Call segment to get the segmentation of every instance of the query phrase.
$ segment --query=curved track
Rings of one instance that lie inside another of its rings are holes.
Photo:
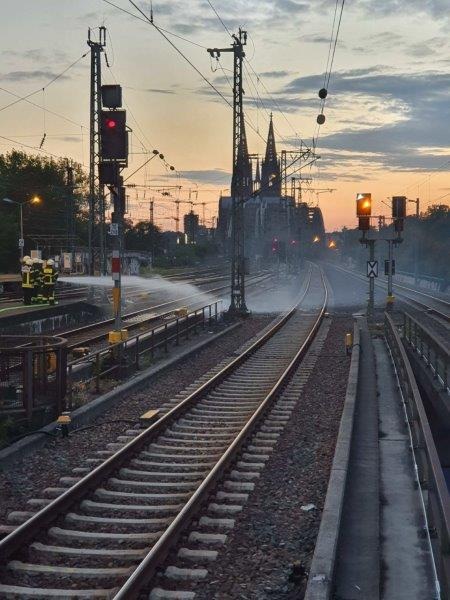
[[[109,444],[105,460],[97,456],[89,462],[98,466],[83,476],[90,468],[77,469],[74,477],[61,479],[61,488],[46,490],[43,498],[30,500],[30,509],[41,509],[36,514],[17,513],[10,518],[17,523],[28,519],[0,542],[1,575],[0,594],[1,598],[105,598],[130,599],[137,598],[177,540],[233,465],[242,449],[251,454],[250,439],[268,413],[274,427],[285,418],[283,409],[272,405],[296,370],[314,337],[325,314],[327,291],[322,273],[317,267],[313,267],[299,303],[281,318],[262,336],[183,401],[174,401],[170,411],[146,430],[132,429],[115,444]],[[262,444],[271,433],[262,434]]]
[[[444,299],[410,287],[402,284],[394,283],[393,287],[399,297],[402,301],[433,315],[447,322],[450,322],[450,302]],[[363,282],[367,283],[367,277],[359,273],[334,264],[329,263],[329,266],[335,269],[353,277]],[[376,287],[380,289],[387,289],[387,283],[383,281],[376,281]]]

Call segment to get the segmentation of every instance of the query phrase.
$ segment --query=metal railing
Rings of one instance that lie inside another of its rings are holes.
[[[445,293],[448,283],[444,278],[418,273],[416,276],[413,272],[397,270],[397,275],[408,279],[410,283],[414,283],[417,279],[419,286],[423,282],[431,284],[432,285],[422,287],[427,287],[427,289],[433,290]]]
[[[72,410],[83,404],[76,397],[80,387],[93,386],[96,395],[101,392],[101,381],[109,378],[119,380],[144,367],[149,365],[155,358],[158,352],[168,354],[170,345],[178,346],[182,340],[186,340],[213,323],[217,323],[222,314],[222,300],[218,300],[188,313],[187,315],[173,318],[151,329],[133,336],[128,339],[90,353],[78,359],[69,362],[67,366],[67,409]]]
[[[405,404],[411,433],[413,450],[416,463],[432,541],[434,556],[441,587],[442,598],[450,599],[450,498],[433,438],[417,384],[398,330],[390,315],[385,312],[385,335],[393,358]]]
[[[405,312],[403,329],[404,339],[423,362],[426,367],[431,371],[436,382],[446,393],[450,394],[449,372],[450,358],[449,351],[433,334],[428,328],[420,323],[413,317],[409,313]]]
[[[0,416],[16,421],[26,421],[29,425],[33,423],[38,426],[59,414],[62,410],[66,391],[67,341],[61,337],[45,336],[1,335],[0,340]]]

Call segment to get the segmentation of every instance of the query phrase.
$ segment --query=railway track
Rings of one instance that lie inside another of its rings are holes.
[[[227,284],[204,291],[200,291],[194,294],[128,313],[123,316],[123,328],[130,331],[138,329],[144,329],[150,324],[154,325],[155,321],[173,314],[173,310],[178,306],[184,302],[189,302],[192,308],[195,304],[197,299],[208,294],[216,294],[227,290],[229,286],[227,277]],[[104,340],[106,345],[106,336],[115,321],[113,317],[97,323],[87,325],[64,331],[59,334],[68,340],[68,348],[70,350],[78,346],[89,346]],[[248,285],[251,287],[265,282],[271,278],[270,274],[260,276],[256,276],[248,279]],[[203,304],[198,299],[196,303]]]
[[[205,269],[183,273],[183,272],[165,276],[162,279],[180,283],[186,283],[198,286],[215,282],[228,278],[228,274],[218,267]],[[58,300],[83,299],[87,299],[92,286],[85,285],[77,285],[73,288],[67,287],[58,290]],[[22,294],[19,292],[4,292],[0,297],[0,304],[6,306],[14,304],[22,300]],[[135,298],[139,299],[139,297],[146,293],[143,289],[137,286],[130,285],[125,288],[125,296],[131,299]],[[70,282],[66,279],[64,282],[70,286]],[[110,292],[107,297],[112,301]]]
[[[182,400],[175,399],[168,404],[168,412],[147,429],[133,428],[74,472],[73,477],[61,478],[60,487],[45,490],[41,498],[29,500],[30,512],[9,514],[9,521],[18,525],[0,544],[0,598],[102,598],[131,599],[139,597],[182,533],[195,517],[205,512],[199,522],[199,531],[189,538],[193,546],[187,549],[186,560],[197,555],[224,535],[211,533],[211,526],[220,524],[221,511],[232,510],[233,504],[249,486],[263,455],[271,450],[288,416],[289,401],[275,402],[296,371],[316,333],[325,314],[327,291],[322,272],[313,266],[298,304],[285,314],[256,341],[225,366],[221,366],[196,390]],[[223,479],[226,492],[215,492],[216,487]],[[212,498],[212,502],[205,510],[205,503]]]
[[[401,300],[411,305],[415,308],[426,311],[429,315],[433,315],[446,322],[450,322],[450,302],[442,298],[409,287],[402,284],[394,283],[393,286]],[[358,279],[367,283],[367,278],[363,275],[336,265],[329,265],[334,268]],[[384,289],[388,287],[386,282],[376,281],[375,285],[379,288]]]
[[[68,289],[58,291],[58,300],[82,299],[87,297],[88,291],[88,287],[82,287],[70,290]],[[7,295],[0,295],[0,304],[6,306],[11,304],[16,304],[22,300],[22,295],[18,293],[13,295],[12,293]],[[38,305],[30,305],[33,306],[40,306]]]

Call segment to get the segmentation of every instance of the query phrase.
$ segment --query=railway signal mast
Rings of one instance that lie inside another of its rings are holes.
[[[100,186],[107,185],[112,196],[114,210],[111,215],[111,223],[109,233],[112,239],[112,249],[111,270],[114,283],[113,294],[113,302],[115,321],[115,329],[109,333],[109,340],[111,344],[126,340],[127,330],[123,330],[121,326],[121,267],[123,228],[123,220],[126,209],[126,198],[123,178],[119,172],[128,165],[128,131],[126,123],[126,111],[122,109],[122,91],[120,85],[105,85],[101,87],[102,107],[100,118],[100,131],[101,161],[99,165],[99,178]]]
[[[369,291],[368,316],[373,318],[374,310],[374,294],[375,280],[378,276],[378,262],[375,258],[375,246],[378,238],[369,238],[368,233],[371,228],[370,221],[372,217],[380,222],[384,222],[385,216],[372,216],[372,198],[370,193],[358,193],[356,199],[356,210],[359,224],[358,229],[363,232],[359,242],[369,248],[369,259],[367,262],[367,276],[369,279]],[[404,220],[406,216],[406,197],[400,196],[394,196],[392,199],[392,217],[393,227],[396,234],[394,237],[389,237],[384,239],[388,244],[388,259],[385,264],[385,273],[388,279],[387,310],[391,309],[394,301],[393,290],[393,276],[395,268],[395,262],[393,258],[393,252],[394,246],[400,244],[403,240],[401,236],[404,226]]]
[[[221,49],[215,48],[207,50],[212,58],[220,58],[221,53],[232,52],[234,57],[233,102],[233,169],[231,187],[232,208],[231,215],[231,231],[232,247],[231,270],[231,293],[230,306],[228,312],[230,316],[245,316],[249,313],[245,299],[245,267],[244,224],[244,205],[246,192],[252,188],[251,171],[246,138],[243,105],[243,60],[245,54],[243,49],[247,41],[247,32],[239,28],[238,34],[233,36],[233,42],[231,47]]]

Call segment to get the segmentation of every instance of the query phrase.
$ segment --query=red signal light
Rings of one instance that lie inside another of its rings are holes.
[[[112,129],[116,127],[116,121],[112,119],[107,119],[106,122],[106,126],[110,129]]]

